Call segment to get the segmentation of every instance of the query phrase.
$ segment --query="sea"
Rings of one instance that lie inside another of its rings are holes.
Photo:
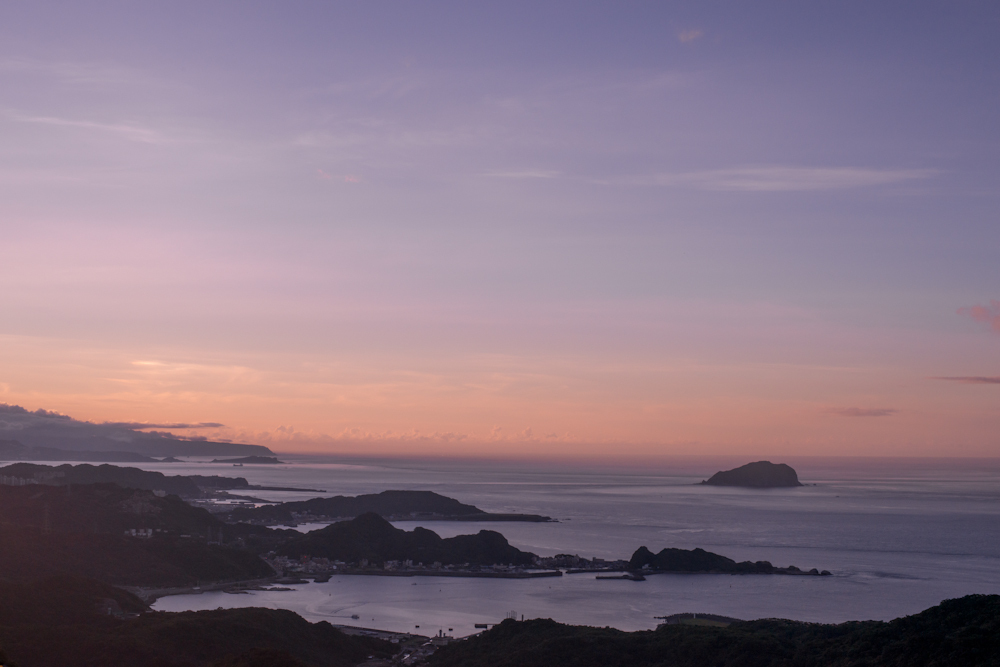
[[[234,466],[193,459],[179,463],[128,464],[169,474],[211,474],[245,477],[253,485],[320,489],[324,492],[252,491],[250,495],[279,502],[326,495],[353,495],[393,489],[431,490],[491,512],[543,514],[558,520],[552,523],[419,521],[394,522],[400,528],[423,526],[445,537],[491,529],[502,533],[514,547],[541,555],[573,554],[589,558],[628,559],[637,548],[702,548],[731,558],[831,571],[832,576],[670,574],[648,576],[645,581],[597,580],[592,573],[526,580],[428,577],[334,576],[327,582],[289,586],[294,590],[241,593],[213,592],[167,596],[155,601],[155,610],[177,611],[255,606],[291,610],[310,620],[416,634],[464,636],[477,632],[474,624],[497,623],[512,614],[517,618],[550,618],[564,623],[634,630],[655,628],[659,617],[679,613],[711,613],[743,619],[778,618],[827,623],[872,619],[887,620],[919,612],[946,599],[977,593],[1000,594],[1000,459],[780,459],[796,468],[803,487],[756,490],[699,485],[713,473],[748,461],[691,458],[658,461],[639,467],[538,462],[364,459],[338,460],[304,456],[282,456],[283,464]]]

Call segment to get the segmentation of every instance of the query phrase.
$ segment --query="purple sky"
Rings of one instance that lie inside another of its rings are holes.
[[[0,210],[4,241],[0,248],[0,401],[96,421],[223,422],[202,435],[241,439],[287,449],[464,454],[497,440],[514,453],[601,453],[613,442],[622,454],[755,453],[998,455],[1000,419],[1000,236],[1000,6],[993,2],[696,2],[350,3],[54,3],[39,1],[0,4]]]

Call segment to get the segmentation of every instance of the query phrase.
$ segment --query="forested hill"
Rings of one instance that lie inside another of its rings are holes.
[[[349,521],[338,522],[290,540],[277,550],[278,554],[297,558],[303,556],[323,557],[350,563],[360,563],[363,559],[372,564],[381,564],[388,560],[421,562],[428,565],[437,562],[447,565],[451,564],[492,565],[496,564],[529,565],[534,561],[536,555],[513,548],[500,533],[483,530],[474,535],[462,535],[443,539],[432,531],[419,527],[409,532],[396,528],[378,514],[367,513]]]
[[[231,527],[225,526],[203,509],[192,507],[175,496],[159,497],[150,491],[123,488],[112,484],[57,486],[40,485],[20,486],[0,486],[0,581],[27,582],[43,577],[64,574],[79,575],[118,585],[155,586],[192,585],[199,581],[239,580],[273,576],[273,570],[255,554],[241,548],[216,544]]]
[[[159,472],[105,464],[101,465],[81,464],[76,465],[66,464],[55,466],[27,463],[16,463],[0,468],[0,478],[5,478],[6,484],[16,483],[56,486],[75,484],[113,483],[123,487],[163,492],[189,498],[202,497],[202,489],[222,490],[249,489],[250,485],[244,477],[235,478],[197,475],[187,476],[175,475],[169,476]]]
[[[765,620],[735,623],[727,627],[665,625],[654,631],[626,632],[611,629],[562,625],[551,620],[507,621],[478,636],[442,648],[431,657],[430,667],[701,667],[969,667],[1000,666],[1000,595],[973,595],[948,601],[915,615],[887,622],[867,621],[830,625],[780,620]]]
[[[209,529],[219,529],[224,525],[204,509],[193,507],[176,496],[157,494],[151,491],[124,487],[113,484],[80,484],[61,486],[39,484],[24,486],[0,486],[0,525],[30,528],[49,533],[87,533],[119,535],[130,529],[151,529],[158,533],[165,532],[208,537]]]

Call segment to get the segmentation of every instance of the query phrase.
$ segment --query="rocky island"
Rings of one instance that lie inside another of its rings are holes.
[[[747,464],[731,470],[718,472],[709,479],[699,483],[705,485],[743,487],[752,488],[782,488],[803,486],[799,481],[795,470],[786,464],[774,464],[767,460]]]

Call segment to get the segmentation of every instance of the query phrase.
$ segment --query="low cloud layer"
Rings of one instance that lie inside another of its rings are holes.
[[[848,408],[832,408],[827,411],[831,414],[846,417],[880,417],[891,416],[899,412],[897,409],[887,408],[866,408],[850,407]]]
[[[931,379],[956,382],[966,384],[1000,384],[1000,376],[943,376],[941,377],[935,377]]]
[[[182,429],[220,428],[226,425],[214,422],[190,423],[156,423],[134,422],[106,422],[101,425],[119,427],[135,430],[156,429]]]
[[[649,184],[714,191],[757,192],[796,192],[837,190],[898,184],[930,178],[938,172],[930,169],[883,169],[852,167],[811,167],[776,165],[756,165],[726,169],[660,174],[649,180]]]

